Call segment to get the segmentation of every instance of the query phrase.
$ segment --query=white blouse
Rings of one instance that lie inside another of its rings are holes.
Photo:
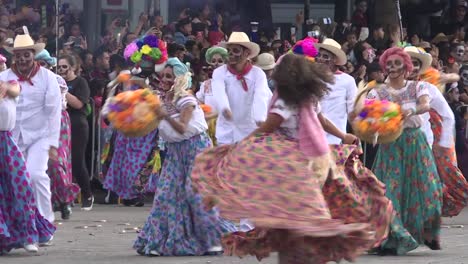
[[[13,130],[16,120],[16,106],[17,100],[9,97],[5,97],[5,98],[0,99],[0,131],[9,131]]]
[[[418,99],[425,95],[429,95],[428,84],[424,82],[419,82],[415,83],[412,81],[407,81],[406,86],[400,89],[395,89],[389,86],[385,85],[376,88],[370,91],[367,97],[368,99],[386,100],[397,103],[401,105],[402,110],[416,109]],[[424,122],[423,115],[413,115],[406,119],[403,126],[406,128],[418,128],[422,126]]]

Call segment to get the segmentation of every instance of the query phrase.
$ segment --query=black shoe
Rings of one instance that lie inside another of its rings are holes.
[[[69,220],[72,213],[71,207],[69,205],[65,204],[64,203],[61,207],[61,218],[64,220]]]
[[[123,199],[122,202],[123,205],[126,206],[131,206],[135,205],[135,200],[133,199]]]
[[[425,239],[424,244],[432,250],[441,250],[440,242],[439,242],[435,240],[433,240],[430,242],[426,240]]]
[[[144,198],[142,197],[138,198],[133,199],[135,200],[135,207],[143,207],[144,205]]]
[[[397,250],[395,249],[384,248],[380,248],[377,252],[378,255],[381,256],[397,256],[398,254],[397,255]]]
[[[82,205],[81,210],[86,211],[91,211],[93,207],[94,201],[94,196],[92,196],[88,198],[83,200],[82,203]]]

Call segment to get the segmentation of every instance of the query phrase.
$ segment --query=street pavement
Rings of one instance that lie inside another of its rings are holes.
[[[82,212],[77,208],[69,221],[57,221],[58,230],[51,246],[40,249],[39,253],[35,255],[28,254],[23,249],[15,250],[4,256],[0,256],[0,264],[131,264],[249,264],[258,263],[256,259],[252,257],[241,258],[220,256],[208,257],[149,257],[139,256],[132,248],[132,244],[137,235],[136,230],[143,225],[150,211],[150,207],[137,208],[112,205],[96,205],[92,212]],[[406,256],[396,257],[363,256],[358,259],[356,263],[377,264],[405,263],[412,264],[468,264],[468,210],[466,210],[457,217],[449,219],[444,219],[444,227],[442,231],[442,251],[432,251],[425,247],[421,247]],[[277,263],[276,254],[264,260],[260,263],[269,264]],[[61,219],[57,213],[56,218]]]

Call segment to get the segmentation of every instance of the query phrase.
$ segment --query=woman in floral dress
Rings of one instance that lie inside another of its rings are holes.
[[[156,179],[156,190],[152,210],[134,245],[139,254],[153,256],[184,256],[210,254],[221,251],[221,236],[226,223],[219,219],[217,211],[213,209],[209,211],[205,210],[200,196],[195,194],[192,187],[191,172],[196,155],[211,146],[211,141],[206,132],[207,126],[203,113],[196,98],[190,95],[187,89],[191,86],[191,78],[188,68],[176,58],[170,58],[162,74],[162,100],[165,108],[159,112],[159,117],[163,119],[159,126],[160,136],[165,142],[166,153],[161,173]]]
[[[390,48],[380,57],[380,65],[388,75],[389,80],[387,84],[378,86],[369,93],[367,98],[392,101],[401,105],[405,116],[404,129],[402,135],[394,142],[380,145],[373,168],[374,173],[387,187],[387,195],[392,201],[396,212],[396,216],[390,226],[390,236],[378,249],[379,253],[385,255],[403,255],[424,243],[433,250],[440,250],[440,230],[442,211],[442,187],[431,149],[421,128],[423,120],[420,115],[430,110],[427,83],[414,81],[408,81],[404,78],[413,70],[411,58],[402,48]]]
[[[196,188],[204,195],[206,205],[218,201],[223,216],[233,221],[248,217],[255,225],[255,229],[248,232],[235,232],[223,237],[223,244],[226,254],[239,256],[254,255],[259,259],[265,258],[272,252],[279,252],[279,263],[284,264],[300,263],[304,264],[315,263],[322,264],[330,261],[353,260],[375,244],[375,232],[369,222],[360,221],[348,223],[330,214],[340,203],[328,204],[326,195],[322,189],[329,180],[344,180],[343,174],[336,171],[334,158],[330,154],[330,150],[324,132],[327,131],[349,143],[357,139],[351,135],[341,132],[320,113],[319,100],[327,91],[326,83],[333,82],[333,74],[324,66],[312,63],[300,55],[288,54],[282,58],[273,75],[277,93],[273,99],[267,119],[252,135],[235,145],[227,145],[208,150],[197,157],[192,175]],[[364,211],[356,197],[345,195],[351,191],[348,186],[342,184],[342,198],[339,192],[333,192],[336,200],[348,198],[356,205],[344,214],[354,214],[353,210]]]
[[[20,92],[20,86],[16,83],[10,83],[0,82],[0,115],[2,119],[0,123],[0,255],[8,252],[13,249],[24,248],[26,251],[34,253],[38,251],[37,243],[45,243],[51,240],[55,231],[54,225],[41,216],[36,206],[33,189],[30,184],[31,180],[27,171],[24,158],[14,140],[11,131],[16,123],[16,98]]]
[[[53,204],[55,210],[60,210],[62,219],[66,220],[70,218],[71,212],[71,204],[76,198],[81,189],[77,184],[73,183],[72,177],[71,160],[71,130],[70,118],[67,109],[66,93],[68,92],[68,86],[65,80],[61,76],[57,75],[57,80],[61,89],[62,95],[62,112],[59,147],[57,151],[58,160],[49,160],[49,164],[47,173],[51,180],[52,205]],[[35,56],[35,60],[43,67],[50,69],[57,65],[57,58],[51,57],[48,51],[45,49]]]
[[[106,173],[104,183],[104,188],[115,193],[123,200],[123,204],[127,206],[136,206],[140,207],[144,205],[144,193],[155,191],[149,186],[151,174],[153,168],[152,163],[157,154],[158,132],[156,128],[155,130],[144,136],[131,138],[126,136],[119,132],[115,132],[112,138],[112,150],[109,154],[108,159],[110,163],[106,169]],[[140,39],[137,39],[126,47],[124,57],[130,63],[136,64],[131,72],[143,81],[148,78],[151,80],[156,69],[165,63],[167,59],[166,44],[155,36],[151,35],[147,35]],[[138,85],[134,86],[130,85],[127,89],[140,88]]]

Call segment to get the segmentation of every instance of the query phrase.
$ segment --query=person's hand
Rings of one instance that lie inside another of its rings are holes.
[[[300,11],[300,12],[296,14],[296,19],[295,17],[296,21],[295,20],[296,24],[297,25],[302,25],[304,22],[304,15],[303,11]]]
[[[232,116],[232,112],[230,110],[226,109],[222,112],[224,118],[229,121],[231,121],[233,117]]]
[[[406,119],[414,115],[415,115],[416,111],[413,109],[407,109],[402,111],[403,114],[403,118]]]
[[[148,20],[148,14],[146,13],[142,13],[139,18],[139,23],[141,24],[145,24]]]
[[[88,46],[86,37],[84,36],[80,36],[81,42],[80,46],[83,50],[87,50]]]
[[[121,23],[121,19],[120,18],[116,18],[113,20],[112,21],[110,25],[111,29],[113,30],[119,27],[120,23]]]
[[[165,107],[161,106],[156,109],[156,113],[158,118],[159,119],[161,120],[166,118],[168,115],[168,114],[164,108]]]
[[[366,71],[367,69],[365,65],[362,65],[358,70],[357,75],[358,73],[358,77],[361,77],[359,78],[364,79],[365,75],[366,75]]]
[[[347,144],[349,145],[353,144],[358,140],[357,137],[352,134],[347,133],[343,139],[342,138],[343,144]]]
[[[58,153],[57,148],[53,147],[50,147],[49,150],[49,159],[55,161],[59,160],[58,159]]]
[[[152,27],[144,34],[148,36],[149,35],[158,36],[156,35],[160,32],[156,27]]]

